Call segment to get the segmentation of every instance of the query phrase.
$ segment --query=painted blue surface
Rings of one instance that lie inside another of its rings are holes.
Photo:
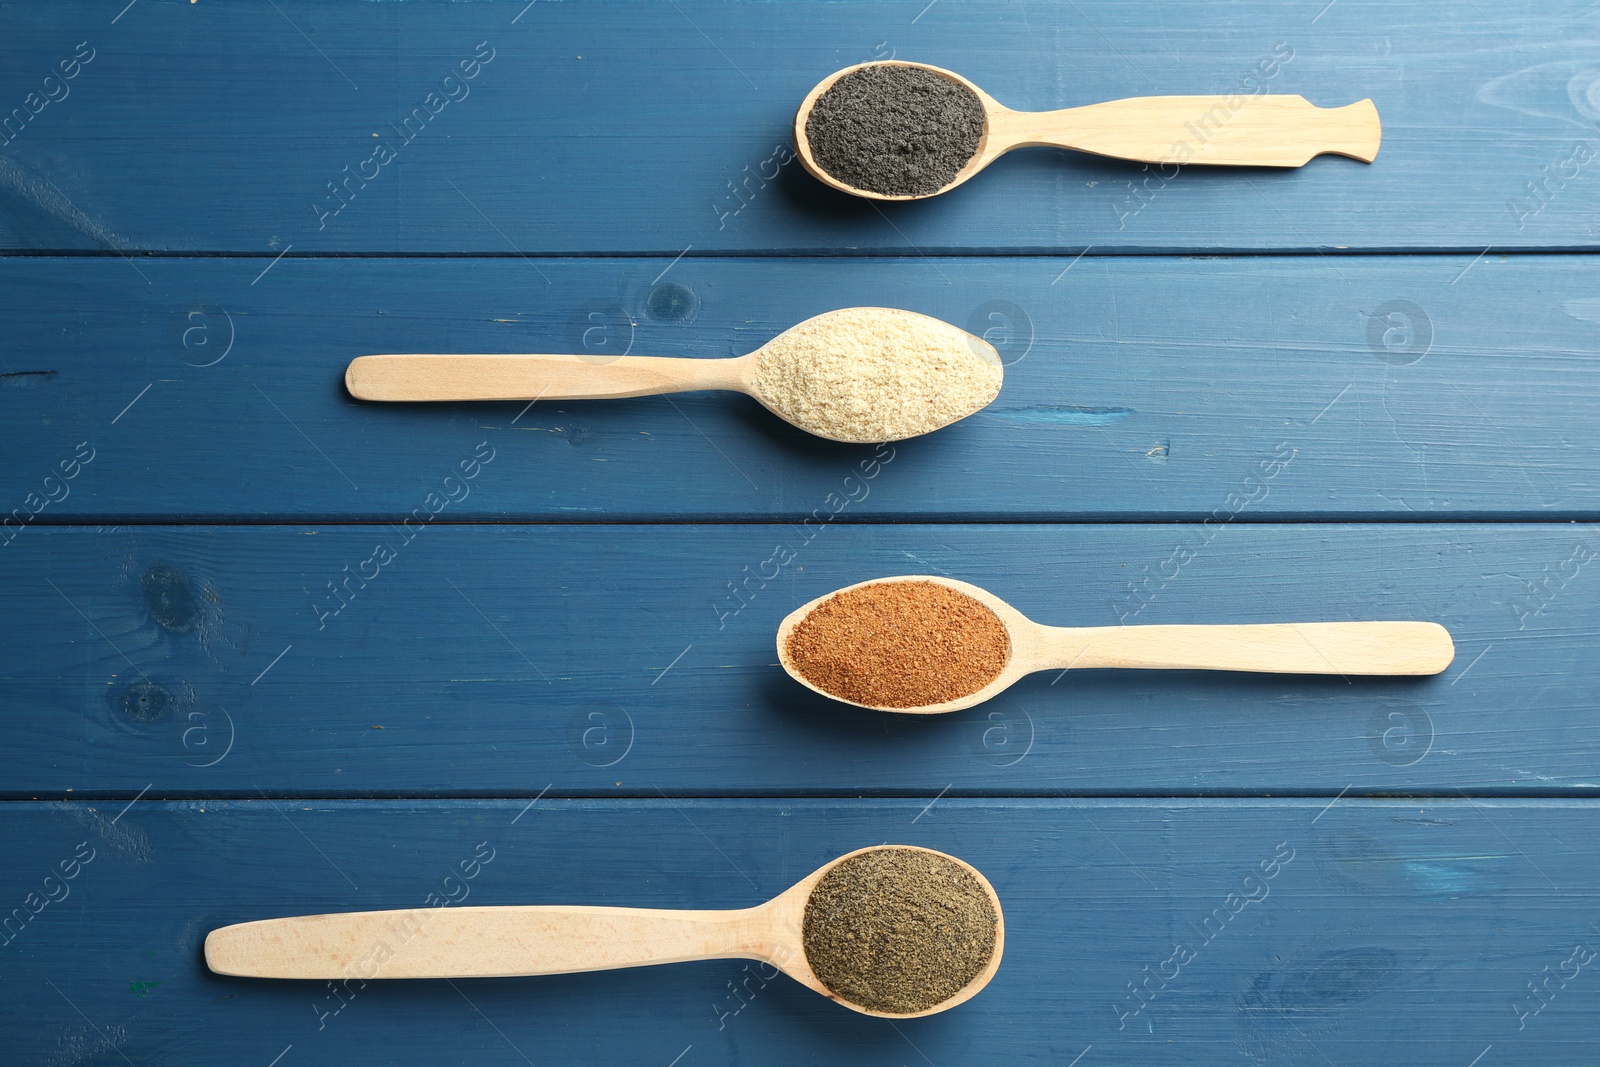
[[[0,245],[19,248],[333,252],[678,252],[1049,250],[1219,251],[1233,249],[1593,249],[1600,234],[1594,54],[1600,14],[1584,0],[1512,0],[1488,6],[1344,0],[1330,8],[1303,0],[1158,5],[1097,1],[734,3],[723,0],[331,4],[300,0],[234,5],[142,0],[113,23],[117,5],[78,0],[46,6],[9,6],[0,21],[8,46],[0,106],[14,109],[85,42],[95,57],[0,150]],[[1375,164],[1325,156],[1295,171],[1192,171],[1173,178],[1137,165],[1047,150],[1011,154],[964,188],[927,202],[874,207],[825,190],[785,158],[798,101],[829,72],[889,55],[958,69],[1009,107],[1044,110],[1135,96],[1263,91],[1302,95],[1324,107],[1374,98],[1386,127]],[[1271,77],[1251,82],[1276,54],[1293,56]],[[465,62],[476,76],[447,84]]]
[[[0,784],[9,797],[131,796],[148,784],[157,796],[517,795],[549,788],[552,795],[1071,794],[1500,793],[1591,795],[1600,785],[1600,731],[1593,712],[1600,540],[1592,528],[1562,524],[1308,526],[1235,523],[1214,531],[1197,525],[847,526],[443,526],[405,537],[396,527],[145,527],[29,529],[0,554],[0,580],[19,619],[0,678],[0,709],[13,745]],[[1458,645],[1457,661],[1439,678],[1334,678],[1191,672],[1081,671],[1037,674],[993,701],[957,715],[926,717],[865,713],[813,696],[776,666],[777,622],[801,603],[858,580],[905,572],[941,574],[981,584],[1042,622],[1061,625],[1427,619],[1446,624]]]
[[[25,515],[45,476],[85,441],[95,458],[37,521],[392,519],[411,513],[484,441],[494,460],[442,517],[459,520],[678,521],[701,518],[799,521],[848,491],[844,520],[1204,520],[1257,472],[1293,460],[1242,508],[1247,517],[1600,519],[1600,438],[1593,432],[1600,401],[1600,273],[1589,256],[1495,256],[1476,257],[1053,257],[864,259],[284,260],[264,274],[255,260],[0,259],[9,346],[0,354],[0,412],[15,459],[0,468],[0,503]],[[737,394],[709,393],[603,402],[393,405],[353,402],[341,386],[348,360],[373,351],[541,351],[721,357],[746,353],[812,314],[857,303],[907,307],[990,336],[1009,360],[1003,392],[989,408],[943,431],[898,445],[866,491],[847,481],[876,451],[814,439]]]
[[[20,906],[65,859],[93,854],[70,881],[0,949],[8,996],[0,1007],[13,1062],[59,1062],[65,1049],[87,1062],[240,1063],[490,1063],[895,1063],[1049,1064],[1080,1063],[1406,1063],[1458,1067],[1486,1050],[1500,1063],[1588,1063],[1600,1053],[1593,1025],[1598,935],[1591,920],[1600,832],[1593,805],[1553,800],[1161,800],[561,801],[217,802],[14,806],[0,833],[14,881],[6,907]],[[887,840],[948,850],[982,869],[1000,895],[1007,925],[1004,960],[992,984],[959,1010],[891,1025],[860,1016],[752,965],[723,961],[546,978],[329,984],[221,978],[204,970],[200,949],[208,929],[243,919],[370,907],[422,908],[430,896],[470,904],[596,904],[700,908],[747,906],[768,899],[845,850]]]
[[[1128,3],[643,0],[232,4],[72,0],[0,9],[0,723],[0,1026],[8,1064],[887,1063],[1539,1065],[1596,1061],[1597,618],[1600,166],[1600,8],[1577,0]],[[750,905],[849,849],[891,840],[947,849],[986,871],[1007,908],[1008,955],[992,987],[954,1012],[890,1027],[728,962],[561,978],[347,987],[221,979],[204,970],[199,945],[214,926],[275,915],[416,905],[467,888],[474,904]],[[1450,627],[1459,656],[1437,679],[1351,679],[1107,671],[1038,676],[971,712],[928,719],[858,713],[811,697],[778,671],[771,635],[791,607],[854,580],[909,571],[976,580],[1045,623],[1078,624],[1424,618]],[[1047,109],[1135,95],[1232,92],[1272,52],[1288,55],[1263,87],[1330,105],[1373,97],[1386,133],[1375,165],[1324,157],[1297,171],[1151,171],[1049,149],[1013,154],[951,196],[876,207],[829,193],[784,158],[794,106],[825,73],[890,53],[959,69],[1012,107]],[[363,405],[341,390],[348,359],[379,350],[739,355],[815,312],[860,303],[910,307],[987,335],[1009,363],[1001,399],[965,423],[884,452],[818,442],[730,394],[589,404]],[[467,882],[444,882],[483,843],[496,857]]]

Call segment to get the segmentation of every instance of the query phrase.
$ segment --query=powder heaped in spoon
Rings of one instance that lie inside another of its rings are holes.
[[[810,894],[804,914],[802,935],[807,964],[828,989],[861,1008],[892,1014],[912,1014],[928,1010],[957,994],[984,970],[994,953],[998,918],[989,895],[968,870],[946,857],[914,848],[877,848],[840,861],[824,875]]]
[[[955,700],[977,692],[1001,674],[1010,656],[1010,638],[1003,622],[987,605],[961,592],[931,581],[884,581],[844,590],[821,602],[789,631],[784,650],[790,663],[807,682],[829,694],[862,705],[889,708],[916,708]]]
[[[893,64],[865,66],[838,79],[815,102],[806,121],[806,136],[814,162],[839,182],[880,194],[912,196],[935,193],[950,183],[978,150],[986,120],[982,102],[969,88],[929,69]]]
[[[754,382],[764,401],[785,419],[821,436],[845,442],[872,443],[900,440],[936,430],[982,409],[998,395],[1004,375],[998,355],[986,342],[935,318],[894,309],[865,307],[841,309],[796,325],[761,349]]]

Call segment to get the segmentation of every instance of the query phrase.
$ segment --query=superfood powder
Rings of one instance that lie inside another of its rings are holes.
[[[986,121],[982,102],[969,88],[928,69],[895,65],[871,65],[842,76],[816,100],[804,126],[814,162],[836,180],[857,188],[888,195],[918,195],[935,193],[950,183],[977,151]]]
[[[1010,656],[1009,636],[998,615],[978,600],[941,584],[927,581],[878,582],[839,592],[823,601],[791,629],[784,649],[790,662],[804,679],[830,695],[871,707],[912,708],[947,702],[975,693],[1000,675]]]
[[[803,921],[803,945],[808,964],[827,989],[858,1006],[885,1013],[912,1014],[932,1008],[956,994],[981,973],[993,956],[998,919],[989,896],[968,870],[945,857],[911,848],[877,848],[841,861],[824,875],[808,898]]]
[[[959,328],[927,316],[883,308],[848,308],[798,324],[761,349],[754,383],[764,402],[786,420],[832,440],[879,444],[931,432],[980,410],[999,394],[1004,370],[997,357]]]

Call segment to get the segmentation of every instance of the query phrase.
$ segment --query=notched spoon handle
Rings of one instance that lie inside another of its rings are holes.
[[[1244,625],[1148,625],[1088,628],[1041,628],[1048,652],[1042,669],[1077,668],[1193,669],[1283,673],[1356,675],[1429,675],[1441,673],[1454,658],[1454,645],[1446,628],[1432,622],[1380,621],[1376,622],[1304,623]]]
[[[212,931],[205,943],[206,962],[213,972],[237,976],[292,979],[501,977],[554,974],[723,958],[767,958],[771,953],[762,945],[760,908],[731,911],[686,911],[578,906],[507,906],[418,909],[300,916],[239,924]]]
[[[1039,145],[1067,148],[1105,156],[1151,163],[1299,167],[1318,154],[1332,153],[1371,163],[1378,152],[1382,135],[1378,112],[1370,99],[1339,108],[1318,108],[1299,95],[1177,96],[1132,98],[1049,112],[1006,111],[991,117],[991,134],[1008,148]]]
[[[548,354],[471,355],[383,354],[357,357],[348,367],[345,379],[350,394],[357,399],[376,401],[556,400],[621,398],[687,391],[718,389],[744,391],[741,359],[704,359],[636,356],[606,357]]]

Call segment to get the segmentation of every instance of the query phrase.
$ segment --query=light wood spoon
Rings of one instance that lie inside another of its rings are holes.
[[[810,174],[843,193],[880,200],[911,200],[937,195],[959,186],[1009,150],[1032,146],[1054,147],[1145,163],[1299,167],[1321,153],[1337,154],[1370,163],[1379,151],[1382,130],[1375,105],[1369,98],[1340,108],[1319,108],[1297,95],[1173,96],[1131,98],[1053,111],[1025,112],[1008,109],[963,76],[937,66],[895,60],[854,65],[827,76],[803,99],[793,127],[797,154]],[[805,128],[815,101],[842,77],[870,66],[916,67],[936,73],[974,92],[985,112],[985,127],[974,155],[947,185],[928,194],[886,194],[856,187],[831,176],[815,160]]]
[[[1319,622],[1230,625],[1147,625],[1057,628],[1036,623],[993,594],[975,585],[942,577],[913,575],[878,579],[849,586],[809,602],[786,616],[777,632],[779,662],[793,678],[819,694],[872,710],[932,715],[966,709],[998,695],[1026,675],[1043,670],[1113,668],[1212,670],[1330,675],[1433,675],[1442,672],[1454,658],[1454,646],[1448,631],[1438,623],[1405,621]],[[790,656],[789,639],[794,628],[822,603],[835,595],[878,583],[930,582],[962,593],[990,609],[1005,627],[1010,643],[1008,658],[998,675],[981,688],[965,696],[945,702],[913,707],[865,705],[827,691],[809,681]]]
[[[978,411],[997,396],[1004,375],[999,355],[987,341],[940,320],[897,308],[847,308],[820,314],[791,328],[744,357],[713,359],[631,356],[611,357],[547,354],[438,355],[434,354],[382,354],[357,357],[349,365],[344,381],[353,398],[376,401],[563,400],[622,398],[700,390],[725,390],[746,393],[794,426],[833,441],[877,443],[929,433]],[[984,390],[944,388],[937,372],[956,366],[966,369],[968,359]],[[825,361],[806,354],[817,346],[835,346],[850,359]],[[910,433],[894,428],[914,425]]]
[[[206,965],[217,974],[284,979],[470,978],[548,975],[715,959],[751,959],[770,964],[813,991],[864,1014],[887,1018],[911,1018],[943,1011],[969,1000],[989,982],[999,967],[1005,930],[999,899],[983,874],[957,858],[913,846],[893,845],[856,850],[829,863],[768,902],[747,909],[702,911],[583,906],[484,906],[325,914],[253,921],[211,931],[205,942]],[[960,990],[927,1010],[901,1014],[872,1010],[854,1003],[826,987],[808,963],[802,937],[805,909],[814,888],[830,870],[844,861],[883,848],[929,853],[966,869],[989,898],[996,920],[993,952],[986,966]]]

